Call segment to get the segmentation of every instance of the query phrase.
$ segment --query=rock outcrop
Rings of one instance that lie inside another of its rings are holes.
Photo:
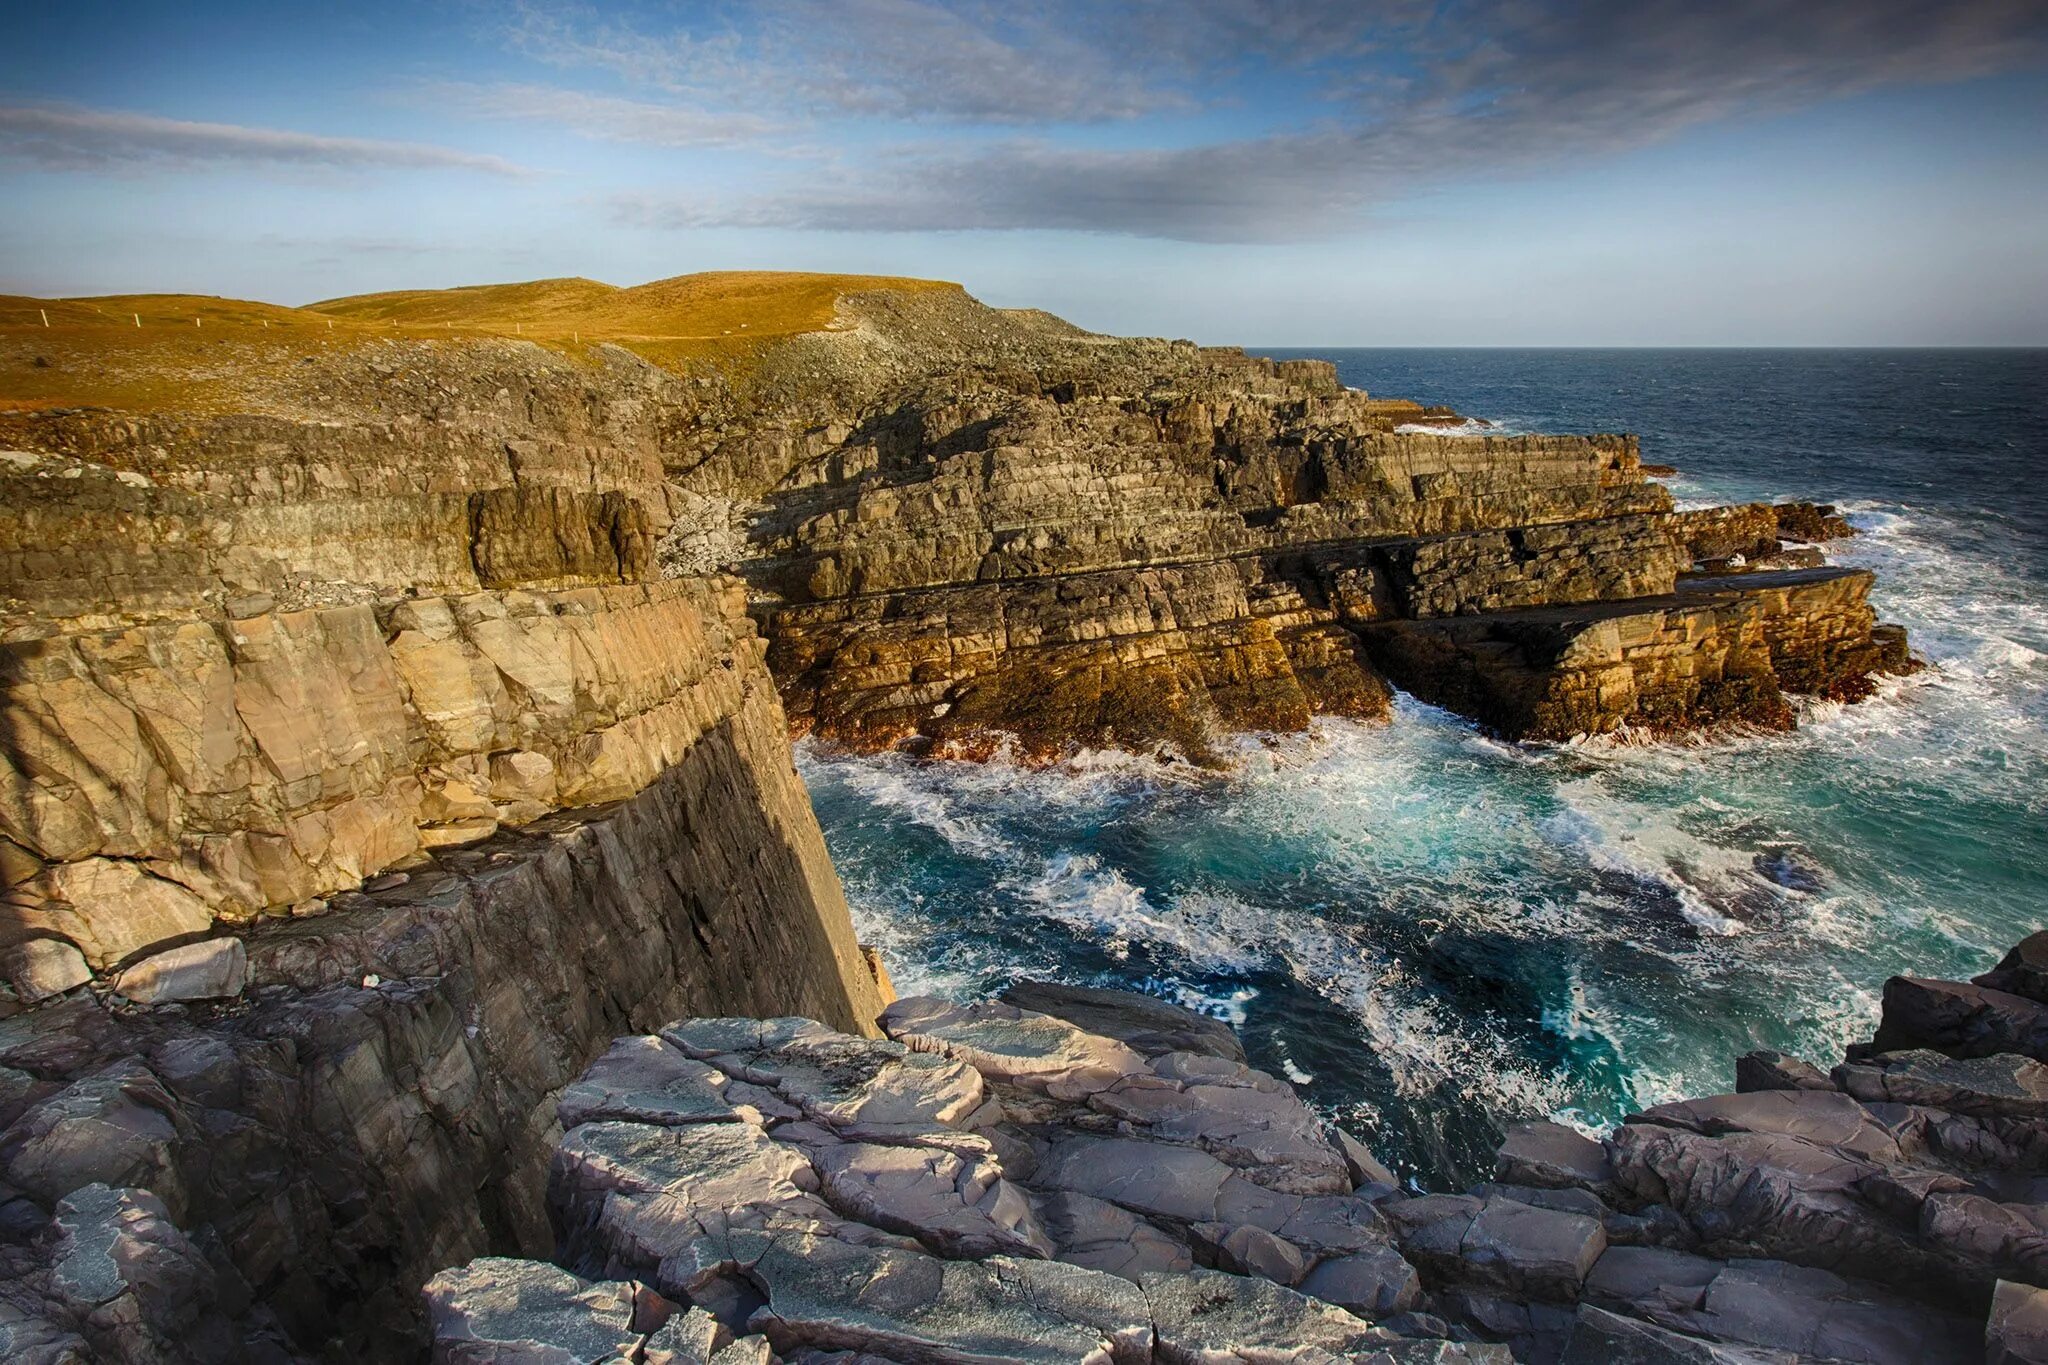
[[[889,1018],[910,1053],[870,1040],[886,979],[859,945],[786,744],[792,729],[847,743],[1054,754],[1080,743],[1208,756],[1220,733],[1385,713],[1394,683],[1518,736],[1787,721],[1786,691],[1852,697],[1905,659],[1903,636],[1874,623],[1866,574],[1770,560],[1842,526],[1823,508],[1677,514],[1627,436],[1447,435],[1456,414],[1343,389],[1329,365],[1083,333],[1045,315],[988,310],[948,285],[747,276],[614,289],[587,281],[334,302],[315,312],[202,300],[203,328],[162,316],[180,300],[0,302],[0,1244],[4,1353],[139,1359],[398,1355],[426,1340],[414,1287],[438,1266],[554,1242],[537,1172],[552,1159],[589,1177],[572,1229],[578,1269],[620,1257],[605,1288],[477,1272],[434,1301],[449,1355],[489,1359],[507,1330],[538,1353],[869,1350],[821,1281],[768,1292],[771,1247],[895,1286],[888,1313],[929,1358],[986,1303],[1011,1304],[1022,1337],[1058,1318],[1110,1357],[1232,1358],[1235,1322],[1288,1321],[1297,1358],[1360,1348],[1431,1360],[1335,1309],[1235,1278],[1145,1282],[1200,1261],[1377,1314],[1412,1289],[1390,1225],[1360,1188],[1385,1173],[1200,1024],[1043,988],[1016,1006],[906,1007]],[[646,1044],[563,1092],[613,1038],[689,1016],[810,1017],[832,1059],[790,1073],[763,1040],[695,1057],[685,1085]],[[767,1298],[768,1345],[719,1344],[752,1317],[645,1258],[700,1228],[703,1276]],[[709,1163],[739,1183],[678,1199],[646,1173]],[[1959,1038],[2002,1037],[1960,1003],[1923,1008]],[[1557,1246],[1515,1291],[1565,1284],[1577,1260]],[[1513,1211],[1472,1223],[1488,1247],[1529,1232]]]
[[[561,1099],[564,1138],[549,1179],[560,1267],[484,1259],[439,1275],[426,1288],[445,1359],[514,1361],[544,1324],[564,1350],[593,1332],[629,1359],[658,1360],[660,1324],[681,1323],[700,1360],[726,1350],[754,1359],[895,1361],[1249,1361],[1822,1362],[2038,1361],[2048,1358],[2048,1262],[2041,1259],[2048,1064],[1985,1041],[2020,1036],[2042,1002],[1985,985],[1894,981],[1880,1032],[1915,1044],[1893,1052],[1860,1045],[1832,1075],[1771,1053],[1742,1059],[1738,1092],[1649,1109],[1599,1141],[1549,1122],[1516,1128],[1500,1149],[1498,1180],[1458,1196],[1398,1189],[1358,1140],[1319,1121],[1279,1082],[1216,1047],[1206,1022],[1146,998],[1032,985],[1018,994],[1085,1014],[1096,1029],[999,1002],[898,1001],[883,1017],[889,1041],[850,1038],[804,1020],[693,1019],[619,1044]],[[1915,1005],[1939,984],[2006,1021],[1957,1034],[1957,1013]],[[2024,945],[1989,979],[2008,983],[2048,956],[2048,933]]]

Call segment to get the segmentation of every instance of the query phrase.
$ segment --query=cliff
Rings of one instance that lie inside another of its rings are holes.
[[[424,1341],[413,1287],[435,1268],[485,1251],[541,1253],[552,1239],[536,1176],[559,1138],[553,1097],[616,1037],[689,1015],[806,1016],[851,1036],[871,1033],[887,989],[859,946],[786,744],[789,733],[976,753],[1013,740],[1035,756],[1093,743],[1206,759],[1219,733],[1383,713],[1395,684],[1517,736],[1790,722],[1787,691],[1853,697],[1907,656],[1866,605],[1869,578],[1783,544],[1836,529],[1817,508],[1677,514],[1626,436],[1447,435],[1456,414],[1342,389],[1328,365],[1085,333],[1043,314],[989,310],[952,286],[866,277],[694,276],[623,291],[585,280],[340,300],[308,310],[169,296],[0,303],[0,1217],[15,1262],[36,1266],[86,1190],[97,1218],[156,1229],[213,1294],[205,1342],[260,1357],[388,1355]]]

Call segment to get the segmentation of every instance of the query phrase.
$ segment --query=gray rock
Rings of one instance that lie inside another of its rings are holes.
[[[1089,1033],[1122,1041],[1148,1058],[1176,1051],[1200,1053],[1238,1063],[1247,1061],[1241,1042],[1228,1025],[1173,1004],[1139,993],[1020,979],[1001,992],[1000,1000],[1019,1009],[1060,1018]]]
[[[50,1205],[81,1186],[97,1182],[113,1187],[136,1186],[153,1190],[176,1216],[183,1208],[184,1190],[174,1153],[179,1131],[169,1115],[178,1110],[174,1101],[142,1061],[124,1058],[30,1106],[0,1137],[0,1166],[9,1182]]]
[[[1996,1287],[1985,1330],[1985,1354],[1987,1365],[2048,1365],[2048,1289],[2001,1280]]]
[[[1290,1243],[1263,1229],[1248,1225],[1238,1225],[1224,1233],[1216,1246],[1217,1267],[1240,1275],[1257,1276],[1290,1287],[1302,1278],[1308,1266],[1300,1251]]]
[[[857,1038],[804,1019],[700,1019],[671,1024],[661,1036],[691,1058],[706,1061],[736,1079],[767,1087],[812,1119],[852,1133],[927,1131],[954,1123],[974,1112],[984,1100],[983,1080],[970,1065],[930,1052],[919,1052],[890,1040]]]
[[[1585,1278],[1608,1247],[1601,1221],[1584,1215],[1539,1208],[1503,1198],[1489,1199],[1474,1217],[1459,1247],[1459,1260],[1483,1276],[1539,1298],[1576,1300]]]
[[[1232,1174],[1231,1168],[1200,1150],[1132,1139],[1076,1137],[1055,1144],[1033,1179],[1035,1184],[1044,1189],[1073,1191],[1118,1204],[1137,1212],[1187,1222],[1214,1221],[1218,1194]]]
[[[1129,1078],[1112,1084],[1088,1097],[1090,1107],[1144,1128],[1157,1138],[1198,1146],[1227,1163],[1244,1169],[1269,1188],[1296,1194],[1348,1194],[1354,1186],[1350,1166],[1343,1153],[1323,1136],[1321,1121],[1285,1086],[1266,1088],[1247,1083],[1250,1072],[1222,1084],[1180,1083],[1153,1076]]]
[[[70,1330],[37,1313],[31,1312],[0,1298],[0,1359],[25,1365],[97,1365],[88,1342]]]
[[[711,1365],[724,1358],[723,1351],[736,1345],[731,1333],[714,1317],[698,1306],[684,1311],[674,1311],[638,1348],[637,1365]],[[765,1338],[750,1338],[759,1350],[766,1351]],[[636,1326],[645,1324],[636,1318]]]
[[[18,943],[0,952],[0,978],[23,1004],[32,1004],[72,989],[91,980],[91,972],[77,947],[61,939],[37,938]]]
[[[582,1365],[635,1355],[645,1335],[634,1329],[635,1286],[628,1282],[591,1283],[544,1263],[486,1256],[436,1274],[423,1289],[433,1337],[435,1361],[467,1365]]]
[[[1826,1271],[1771,1261],[1731,1261],[1708,1287],[1700,1314],[1683,1322],[1723,1340],[1872,1365],[1919,1365],[1923,1362],[1968,1359],[1982,1349],[1982,1333],[1976,1322],[1891,1299],[1877,1300],[1859,1292],[1840,1277]]]
[[[675,1294],[675,1285],[660,1277],[663,1262],[686,1251],[696,1240],[730,1228],[834,1229],[840,1221],[816,1194],[817,1175],[806,1153],[745,1124],[696,1124],[671,1127],[596,1121],[579,1127],[563,1137],[550,1171],[549,1198],[563,1228],[563,1248],[573,1265],[610,1274],[628,1273],[655,1281],[664,1292]]]
[[[1302,1293],[1333,1303],[1363,1318],[1378,1321],[1413,1308],[1421,1293],[1421,1282],[1413,1266],[1391,1247],[1379,1247],[1320,1262],[1297,1286]]]
[[[1974,979],[1975,984],[2048,1004],[2048,929],[2031,935],[2010,950],[1993,970]]]
[[[1000,1254],[1046,1257],[1055,1249],[1021,1190],[1002,1177],[999,1165],[987,1159],[928,1148],[848,1143],[819,1149],[814,1154],[826,1198],[843,1216],[913,1237],[943,1256],[977,1259]]]
[[[1706,1290],[1723,1268],[1720,1262],[1678,1251],[1653,1247],[1611,1246],[1599,1259],[1587,1277],[1583,1291],[1587,1300],[1649,1316],[1699,1309],[1704,1300]]]
[[[1391,1337],[1344,1310],[1261,1279],[1198,1270],[1180,1275],[1147,1274],[1140,1281],[1157,1335],[1156,1359],[1166,1365],[1277,1365],[1372,1350]]]
[[[694,1060],[657,1037],[622,1037],[559,1095],[557,1118],[565,1132],[589,1121],[618,1120],[661,1125],[735,1121],[740,1117],[724,1095],[729,1079],[713,1066]]]
[[[1798,1365],[1798,1357],[1790,1353],[1717,1343],[1683,1335],[1582,1303],[1568,1343],[1557,1365]]]
[[[2010,1052],[1961,1060],[1928,1050],[1909,1050],[1874,1056],[1836,1068],[1834,1075],[1842,1090],[1864,1102],[1920,1105],[1962,1114],[2037,1120],[2048,1117],[2048,1065]]]
[[[1055,1191],[1033,1196],[1040,1223],[1056,1246],[1055,1257],[1067,1263],[1116,1274],[1135,1283],[1143,1273],[1186,1271],[1194,1266],[1187,1244],[1116,1204],[1071,1191]]]
[[[146,1004],[225,998],[239,995],[247,982],[248,969],[246,950],[240,937],[226,937],[187,944],[150,955],[120,972],[114,982],[116,991],[134,1001]]]
[[[1062,1019],[1029,1012],[993,1000],[962,1007],[933,997],[914,997],[896,1001],[884,1011],[880,1022],[888,1035],[922,1051],[939,1052],[967,1063],[989,1079],[1008,1081],[1059,1099],[1082,1100],[1125,1076],[1151,1074],[1144,1057],[1120,1041],[1089,1034]]]
[[[2017,1053],[2048,1062],[2048,1004],[2020,995],[1979,985],[1895,976],[1884,985],[1882,1019],[1871,1049],[1880,1053],[1927,1048],[1958,1056],[1985,1056],[2003,1052]]]
[[[858,1247],[827,1238],[736,1233],[720,1247],[705,1241],[696,1250],[696,1276],[739,1273],[754,1284],[767,1300],[749,1322],[784,1356],[803,1349],[866,1352],[908,1365],[990,1362],[1143,1362],[1151,1357],[1152,1331],[1145,1298],[1124,1279],[1057,1262],[994,1257],[982,1262],[943,1261],[919,1253]]]
[[[1497,1178],[1506,1182],[1556,1188],[1576,1186],[1599,1189],[1611,1179],[1607,1155],[1602,1145],[1563,1125],[1548,1121],[1535,1121],[1512,1127],[1497,1152]]]
[[[224,1358],[236,1346],[235,1333],[217,1309],[219,1290],[216,1274],[203,1255],[173,1223],[163,1203],[147,1190],[113,1188],[96,1182],[73,1192],[58,1203],[52,1225],[55,1235],[47,1284],[50,1296],[79,1326],[99,1359],[123,1362],[196,1361]]]
[[[1826,1073],[1801,1059],[1773,1051],[1754,1051],[1739,1058],[1735,1070],[1736,1092],[1745,1093],[1767,1090],[1823,1090],[1835,1088]]]

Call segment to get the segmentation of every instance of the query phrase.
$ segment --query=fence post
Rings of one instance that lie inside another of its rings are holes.
[[[44,327],[48,329],[49,325],[47,311],[43,309],[39,309]]]

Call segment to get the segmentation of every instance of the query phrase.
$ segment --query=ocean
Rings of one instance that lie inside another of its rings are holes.
[[[1023,975],[1142,990],[1232,1021],[1252,1054],[1423,1188],[1458,1188],[1486,1177],[1504,1123],[1544,1115],[1594,1131],[1664,1099],[1729,1090],[1736,1055],[1771,1047],[1826,1065],[1875,1026],[1882,983],[1892,973],[1968,976],[2048,917],[2048,351],[1754,350],[1324,350],[1268,353],[1332,358],[1348,385],[1454,407],[1513,431],[1634,431],[1686,503],[1802,498],[1837,502],[1861,534],[1829,547],[1832,559],[1877,570],[1880,615],[1905,624],[1930,668],[1860,705],[1809,704],[1797,733],[1683,744],[1516,746],[1404,695],[1389,726],[1325,720],[1304,735],[1242,737],[1229,775],[1192,780],[1141,759],[1090,753],[1049,769],[837,754],[805,742],[798,758],[864,937],[880,944],[900,992],[973,997]]]

